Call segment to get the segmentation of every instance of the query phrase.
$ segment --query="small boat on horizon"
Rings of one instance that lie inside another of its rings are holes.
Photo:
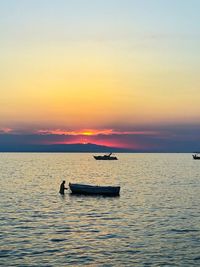
[[[109,155],[97,156],[92,156],[97,160],[117,160],[119,159],[115,156],[110,156],[113,154],[111,153],[107,154]]]
[[[194,152],[196,153],[192,155],[193,157],[193,159],[198,160],[200,160],[200,152]]]
[[[69,187],[71,191],[72,194],[76,194],[91,195],[95,195],[112,196],[119,196],[120,190],[120,186],[99,186],[93,185],[79,184],[69,183]]]

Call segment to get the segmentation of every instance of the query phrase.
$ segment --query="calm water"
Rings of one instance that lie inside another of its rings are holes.
[[[119,161],[96,161],[92,158],[92,154],[8,154],[0,154],[0,197],[1,201],[0,212],[0,266],[139,266],[200,266],[200,161],[192,160],[191,154],[118,154]],[[121,186],[121,194],[119,198],[71,196],[68,192],[63,198],[58,194],[59,184],[64,178],[68,182],[78,182],[94,184],[116,184]]]

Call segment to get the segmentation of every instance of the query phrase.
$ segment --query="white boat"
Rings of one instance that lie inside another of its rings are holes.
[[[69,183],[69,187],[71,191],[72,194],[77,194],[94,195],[99,195],[114,196],[118,196],[120,192],[120,187],[118,186],[97,186],[91,185],[79,184]]]

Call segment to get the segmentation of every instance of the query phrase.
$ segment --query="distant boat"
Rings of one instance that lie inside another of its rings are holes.
[[[113,196],[119,196],[120,191],[120,187],[118,186],[96,186],[92,185],[78,184],[69,183],[69,187],[71,191],[72,194],[79,194],[92,195],[96,195]]]
[[[200,152],[197,152],[191,156],[193,156],[193,159],[198,160],[200,160]]]
[[[117,160],[119,159],[115,156],[110,156],[113,154],[111,153],[107,154],[109,155],[97,156],[92,156],[97,160]]]

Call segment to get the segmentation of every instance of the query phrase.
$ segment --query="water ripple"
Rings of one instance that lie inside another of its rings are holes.
[[[193,162],[189,154],[120,154],[118,162],[98,162],[94,161],[91,154],[11,154],[0,154],[0,195],[1,199],[0,216],[0,250],[1,266],[18,266],[22,267],[51,266],[137,266],[199,266],[200,258],[199,254],[200,230],[199,226],[200,216],[199,204],[200,186],[200,165]],[[73,196],[68,193],[63,197],[58,194],[59,183],[64,179],[73,182],[82,182],[92,184],[120,184],[122,188],[120,198]],[[7,186],[12,183],[12,187]]]

